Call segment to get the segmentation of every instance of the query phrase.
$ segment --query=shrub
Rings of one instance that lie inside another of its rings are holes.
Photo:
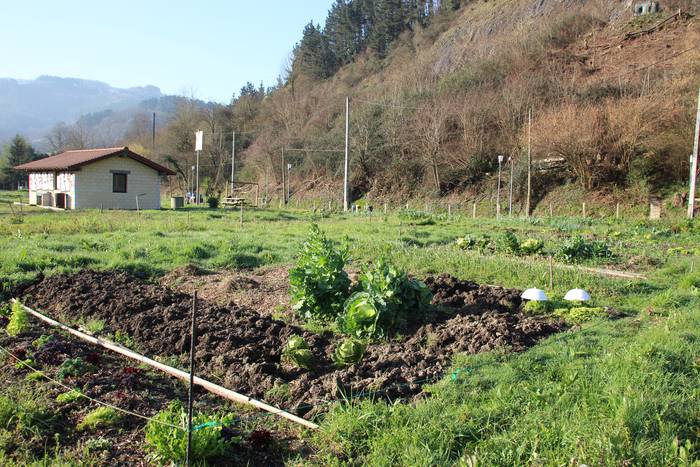
[[[187,443],[187,433],[185,429],[178,429],[161,423],[166,423],[171,425],[187,427],[187,413],[179,402],[173,402],[169,407],[155,415],[145,428],[146,447],[152,454],[155,460],[163,464],[172,463],[181,465],[185,462]],[[234,421],[234,416],[230,414],[216,414],[211,416],[204,414],[193,414],[193,426],[214,422],[214,426],[208,426],[192,432],[191,459],[194,463],[202,463],[225,455],[239,439],[227,437],[222,433],[222,428]]]
[[[86,414],[81,422],[76,427],[78,431],[92,431],[99,428],[111,427],[117,425],[121,420],[121,414],[116,410],[110,407],[99,407]]]
[[[579,323],[591,320],[595,318],[607,316],[606,308],[601,307],[573,306],[569,308],[558,308],[554,310],[554,314],[574,323]]]
[[[6,330],[9,335],[15,337],[28,331],[29,329],[29,321],[28,314],[20,302],[16,301],[12,306],[12,310]]]
[[[352,295],[345,303],[343,313],[338,318],[337,323],[340,330],[349,335],[364,338],[384,336],[406,327],[409,322],[421,320],[432,299],[432,295],[426,285],[420,281],[408,277],[406,273],[387,263],[383,260],[379,260],[373,268],[365,268],[359,279],[359,291]]]
[[[357,363],[361,360],[367,345],[358,339],[348,338],[343,341],[342,343],[337,346],[333,354],[333,361],[340,366],[345,366]]]
[[[215,209],[219,207],[220,200],[218,196],[209,196],[207,199],[207,203],[209,207],[210,208]]]
[[[53,335],[41,335],[41,336],[33,341],[32,340],[32,345],[35,349],[40,350],[50,342],[54,341],[55,339]]]
[[[290,272],[290,291],[292,298],[293,307],[300,316],[306,319],[333,320],[342,310],[343,304],[349,294],[350,280],[347,274],[343,269],[348,259],[347,247],[339,249],[335,247],[331,241],[327,239],[317,225],[312,225],[307,239],[303,244],[296,265]]]
[[[283,357],[288,361],[300,368],[311,370],[312,366],[313,355],[306,341],[300,336],[296,335],[292,335],[288,340],[283,351]]]

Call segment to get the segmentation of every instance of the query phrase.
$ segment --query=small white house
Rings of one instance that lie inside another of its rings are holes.
[[[124,147],[66,151],[57,155],[16,166],[15,169],[29,172],[29,203],[34,205],[68,209],[91,208],[118,209],[160,209],[160,184],[163,177],[176,174],[172,171]]]

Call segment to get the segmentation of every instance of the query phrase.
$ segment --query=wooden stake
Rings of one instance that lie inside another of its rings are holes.
[[[549,286],[550,290],[553,290],[553,258],[550,254],[549,259]]]
[[[240,205],[240,224],[242,227],[243,223],[243,210],[244,212],[243,202],[241,202]]]
[[[137,361],[164,372],[183,381],[189,381],[190,375],[186,372],[166,365],[139,354],[111,341],[95,337],[69,327],[42,314],[22,304],[22,306],[28,313],[53,326],[61,329],[79,338]],[[194,384],[202,387],[212,393],[232,401],[250,405],[300,424],[308,428],[319,429],[318,425],[302,418],[270,405],[215,384],[194,375],[193,380]],[[16,299],[12,299],[13,304],[18,301]]]
[[[450,204],[448,204],[448,218],[451,218],[452,214],[452,205]]]
[[[587,214],[586,209],[586,202],[583,202],[582,205],[582,215],[585,219]]]
[[[476,202],[473,202],[472,207],[472,218],[475,219],[476,217]]]
[[[616,205],[616,213],[615,215],[616,219],[619,219],[620,215],[620,205],[619,201]]]

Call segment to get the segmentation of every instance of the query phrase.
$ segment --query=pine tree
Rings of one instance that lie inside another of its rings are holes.
[[[0,172],[0,180],[2,184],[13,189],[17,187],[19,183],[25,181],[26,175],[22,172],[14,169],[15,166],[37,159],[38,155],[34,149],[21,135],[17,134],[3,152],[3,163]]]
[[[304,29],[302,39],[295,50],[294,67],[297,71],[318,78],[326,78],[332,75],[335,70],[335,60],[331,52],[327,39],[319,27],[310,22]]]

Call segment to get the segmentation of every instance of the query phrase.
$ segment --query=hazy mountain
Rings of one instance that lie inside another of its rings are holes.
[[[60,122],[72,123],[80,118],[93,114],[103,117],[119,115],[120,119],[128,118],[133,112],[156,109],[158,102],[163,96],[159,88],[152,86],[135,87],[126,89],[114,88],[103,82],[71,78],[63,78],[48,76],[41,76],[34,80],[20,80],[0,77],[0,141],[5,141],[17,133],[23,134],[41,148],[43,138],[54,125]],[[145,101],[152,102],[146,109],[140,104]],[[92,116],[91,120],[102,120]],[[129,123],[123,123],[124,129]]]

